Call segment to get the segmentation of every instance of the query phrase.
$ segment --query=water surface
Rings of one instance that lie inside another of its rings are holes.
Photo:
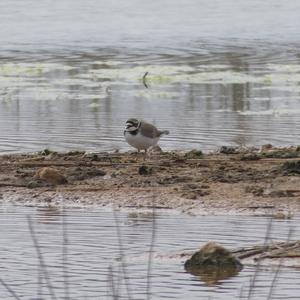
[[[206,150],[215,149],[222,145],[260,145],[271,142],[277,146],[299,144],[300,124],[300,79],[299,50],[300,2],[291,0],[285,1],[205,1],[188,0],[122,1],[71,0],[54,1],[29,1],[4,0],[0,5],[0,117],[0,153],[34,151],[47,147],[56,150],[81,149],[95,151],[119,149],[125,150],[129,149],[123,138],[124,123],[128,117],[139,117],[154,123],[160,128],[170,130],[171,134],[160,143],[164,149],[183,149],[200,148]],[[142,76],[148,71],[147,88],[143,85]]]
[[[49,300],[49,294],[43,272],[41,276],[36,250],[28,229],[27,216],[31,217],[34,230],[49,273],[50,280],[57,297],[62,300],[65,292],[62,262],[65,261],[69,291],[71,299],[111,299],[112,292],[108,283],[111,278],[111,267],[116,281],[120,272],[120,241],[116,224],[120,229],[122,249],[127,267],[126,272],[130,285],[131,299],[146,299],[147,281],[147,267],[153,224],[152,214],[148,212],[117,212],[115,217],[112,211],[97,209],[70,209],[63,211],[55,209],[2,206],[0,212],[0,239],[1,245],[0,254],[1,278],[23,299],[33,299],[38,296]],[[255,267],[247,266],[236,276],[221,280],[215,284],[207,284],[204,279],[185,272],[183,266],[184,260],[173,256],[187,250],[193,250],[208,241],[217,241],[227,247],[241,247],[264,243],[269,218],[264,217],[238,216],[205,216],[193,217],[158,211],[155,214],[155,228],[154,257],[151,273],[151,299],[208,299],[238,299],[242,288],[244,299],[247,299],[249,283],[255,271]],[[273,299],[298,299],[300,282],[300,270],[292,268],[283,268],[280,272]],[[274,220],[270,237],[273,241],[286,240],[290,228],[294,229],[293,238],[299,240],[299,216],[291,220]],[[259,271],[254,290],[253,299],[266,299],[275,273],[274,268],[264,268]],[[63,261],[63,223],[66,229],[68,244],[66,257]],[[13,299],[4,287],[0,284],[0,294],[6,299]],[[119,292],[127,299],[124,280],[121,279]]]

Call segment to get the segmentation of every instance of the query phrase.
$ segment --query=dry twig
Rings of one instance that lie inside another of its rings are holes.
[[[40,248],[38,241],[36,237],[34,229],[32,225],[32,221],[29,215],[27,218],[29,229],[34,246],[36,250],[39,262],[40,267],[45,279],[51,298],[56,300],[57,299],[53,288],[51,283],[47,268],[41,251]]]

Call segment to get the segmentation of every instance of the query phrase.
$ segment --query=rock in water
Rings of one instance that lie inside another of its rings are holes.
[[[205,245],[198,251],[193,254],[191,258],[186,261],[184,266],[187,271],[194,275],[200,276],[203,281],[209,284],[213,284],[221,280],[235,275],[242,269],[242,265],[238,259],[233,256],[231,252],[222,246],[214,242],[210,242]]]
[[[43,180],[52,185],[57,185],[64,184],[68,183],[67,179],[57,170],[53,168],[49,167],[45,167],[38,169],[34,177],[37,179],[39,179]]]

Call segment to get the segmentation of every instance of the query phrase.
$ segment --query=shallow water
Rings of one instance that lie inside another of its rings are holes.
[[[0,3],[0,153],[34,151],[47,147],[56,150],[80,149],[97,151],[119,149],[129,149],[123,138],[124,123],[128,117],[140,117],[152,122],[162,129],[169,129],[171,134],[160,142],[164,149],[215,149],[222,145],[261,145],[267,143],[278,145],[299,144],[300,126],[300,114],[299,15],[300,3],[291,0],[280,3],[274,0],[262,1],[207,1],[185,0],[127,1],[65,0],[53,2],[45,0],[38,2],[30,0],[24,2],[9,0]],[[146,72],[150,72],[146,78],[148,89],[142,84],[142,77]]]
[[[113,269],[114,279],[117,281],[119,267],[120,247],[116,224],[118,224],[121,234],[121,242],[126,264],[126,272],[130,286],[131,299],[145,299],[148,255],[153,225],[152,213],[142,212],[117,212],[115,217],[112,211],[97,209],[66,209],[62,218],[62,211],[54,209],[2,206],[0,212],[0,237],[1,247],[0,251],[1,279],[14,290],[17,295],[23,299],[32,299],[36,298],[51,299],[43,275],[39,276],[39,262],[28,227],[27,216],[31,217],[33,227],[48,271],[51,284],[57,297],[63,299],[65,291],[63,281],[62,255],[63,251],[63,223],[66,229],[68,243],[65,263],[70,299],[111,299],[111,290],[108,284],[108,278],[111,278],[109,268]],[[185,272],[183,266],[184,260],[174,258],[174,253],[180,253],[186,250],[193,250],[210,240],[217,241],[227,247],[240,247],[263,243],[266,235],[266,229],[269,219],[265,217],[237,216],[206,216],[192,217],[185,215],[157,211],[155,215],[155,229],[154,258],[152,266],[151,289],[152,294],[151,299],[208,299],[238,299],[242,288],[244,299],[247,299],[249,283],[255,271],[254,267],[247,266],[236,276],[221,280],[215,284],[207,284],[204,277],[200,278]],[[280,272],[272,299],[298,299],[300,288],[300,269],[284,268]],[[272,240],[286,240],[289,230],[293,229],[293,239],[299,239],[300,222],[298,217],[291,220],[274,220],[271,235]],[[259,271],[254,290],[253,299],[267,299],[275,269],[264,267]],[[6,299],[13,299],[4,287],[0,284],[0,294]],[[124,281],[121,279],[119,292],[127,299]]]

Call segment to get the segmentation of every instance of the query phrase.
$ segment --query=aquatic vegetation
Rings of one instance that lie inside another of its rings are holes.
[[[265,68],[273,72],[278,72],[282,73],[286,72],[293,73],[300,73],[300,65],[298,64],[282,64],[278,63],[280,64],[267,64]]]
[[[145,90],[139,91],[136,92],[136,97],[141,97],[147,99],[155,100],[156,99],[162,100],[176,98],[178,94],[176,92],[164,91],[149,89],[151,90],[146,89]]]
[[[242,111],[237,111],[238,114],[243,115],[250,115],[248,116],[255,115],[271,115],[276,117],[276,116],[278,117],[282,115],[295,115],[300,114],[300,109],[290,109],[282,108],[278,107],[273,109],[258,111],[252,111],[248,110]]]
[[[88,105],[87,106],[87,107],[92,108],[97,108],[101,106],[101,104],[96,102],[93,102]]]
[[[55,70],[68,71],[74,69],[74,67],[62,64],[54,63],[3,63],[5,64],[0,64],[0,76],[21,76],[25,77],[30,76],[40,76],[47,72],[53,71]]]

